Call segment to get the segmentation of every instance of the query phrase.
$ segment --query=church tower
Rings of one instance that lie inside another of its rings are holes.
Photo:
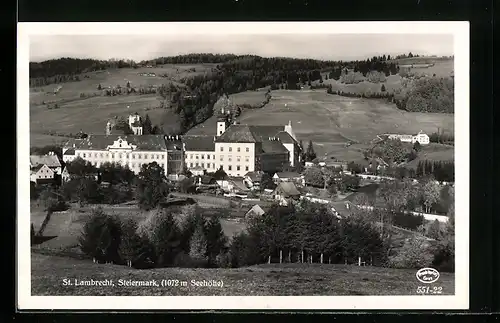
[[[106,134],[107,136],[111,135],[112,131],[113,124],[112,124],[110,120],[108,120],[106,127]]]
[[[225,131],[228,125],[228,120],[227,115],[225,115],[221,114],[218,118],[217,123],[217,136],[221,136]]]

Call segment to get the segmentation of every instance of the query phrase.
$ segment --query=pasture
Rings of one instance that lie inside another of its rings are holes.
[[[247,104],[253,106],[251,107],[256,107],[263,103],[265,100],[265,95],[267,91],[267,88],[263,89],[261,89],[254,91],[247,91],[234,94],[233,94],[229,96],[233,103],[237,105]]]
[[[295,91],[281,90],[271,91],[272,96],[271,101],[264,108],[244,110],[239,118],[240,123],[254,125],[284,125],[291,121],[296,136],[306,147],[309,140],[313,141],[315,150],[318,156],[334,156],[339,159],[352,160],[363,158],[362,152],[377,135],[385,133],[397,133],[414,134],[421,130],[429,134],[435,132],[439,128],[446,131],[454,131],[454,118],[453,114],[421,113],[408,112],[397,109],[394,104],[390,104],[384,100],[356,98],[350,98],[328,94],[323,90],[299,90]],[[215,118],[212,118],[192,131],[198,134],[215,134]],[[348,147],[343,144],[349,141],[356,143]]]
[[[416,295],[417,287],[421,285],[415,278],[415,270],[393,269],[367,266],[306,264],[270,264],[230,269],[176,268],[161,268],[146,270],[138,270],[118,265],[94,264],[88,260],[80,260],[40,254],[31,252],[31,293],[38,296],[57,295],[86,296],[230,296],[264,296],[319,295],[323,296],[344,295]],[[138,281],[171,279],[188,282],[186,287],[127,287],[118,285],[118,279]],[[62,278],[85,280],[112,280],[115,286],[63,286]],[[441,273],[440,280],[444,295],[454,295],[454,274]],[[214,280],[223,282],[222,287],[197,287],[191,285],[191,280]]]

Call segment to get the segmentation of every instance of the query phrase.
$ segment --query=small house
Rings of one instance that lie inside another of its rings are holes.
[[[256,204],[250,210],[245,213],[245,219],[250,219],[255,217],[259,217],[265,214],[266,212],[260,205]]]
[[[49,168],[54,172],[54,175],[61,175],[62,170],[62,166],[57,155],[53,152],[49,152],[49,154],[45,155],[30,155],[30,168],[33,168],[41,165],[45,165]]]
[[[293,182],[280,182],[277,187],[274,191],[273,193],[274,199],[278,201],[280,205],[285,206],[289,205],[292,201],[298,201],[300,198],[301,194]]]
[[[249,188],[252,189],[259,189],[262,179],[264,172],[260,171],[251,171],[253,172],[249,172],[244,175],[244,181]]]
[[[43,183],[53,181],[55,176],[55,172],[45,164],[39,164],[31,168],[30,179],[30,181],[38,184],[39,183]]]
[[[281,182],[293,182],[298,185],[303,186],[305,185],[305,181],[304,176],[298,173],[294,172],[277,172],[273,177],[273,181],[277,184]]]

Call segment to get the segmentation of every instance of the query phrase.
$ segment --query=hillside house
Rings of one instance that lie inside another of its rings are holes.
[[[266,212],[263,207],[257,204],[245,213],[245,219],[251,219],[251,218],[263,216]]]
[[[426,145],[430,143],[430,141],[429,136],[421,131],[420,131],[416,134],[411,135],[405,134],[385,134],[384,136],[389,139],[394,140],[399,140],[403,142],[412,143],[418,142],[422,145]]]
[[[277,187],[274,191],[273,193],[274,199],[278,201],[279,205],[286,206],[293,202],[294,201],[298,201],[300,198],[301,194],[293,182],[280,182]]]
[[[30,168],[33,168],[41,165],[45,165],[49,168],[54,172],[54,176],[57,175],[61,175],[62,171],[62,166],[57,155],[53,152],[48,153],[50,154],[44,155],[30,155]]]
[[[30,169],[30,181],[38,184],[43,183],[51,182],[54,180],[55,176],[55,172],[46,165],[44,164],[38,164]]]

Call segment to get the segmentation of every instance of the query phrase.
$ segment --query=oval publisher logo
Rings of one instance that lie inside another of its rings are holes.
[[[418,270],[416,274],[416,276],[417,280],[423,283],[429,284],[438,281],[440,274],[436,269],[432,268],[421,268],[423,269]]]

